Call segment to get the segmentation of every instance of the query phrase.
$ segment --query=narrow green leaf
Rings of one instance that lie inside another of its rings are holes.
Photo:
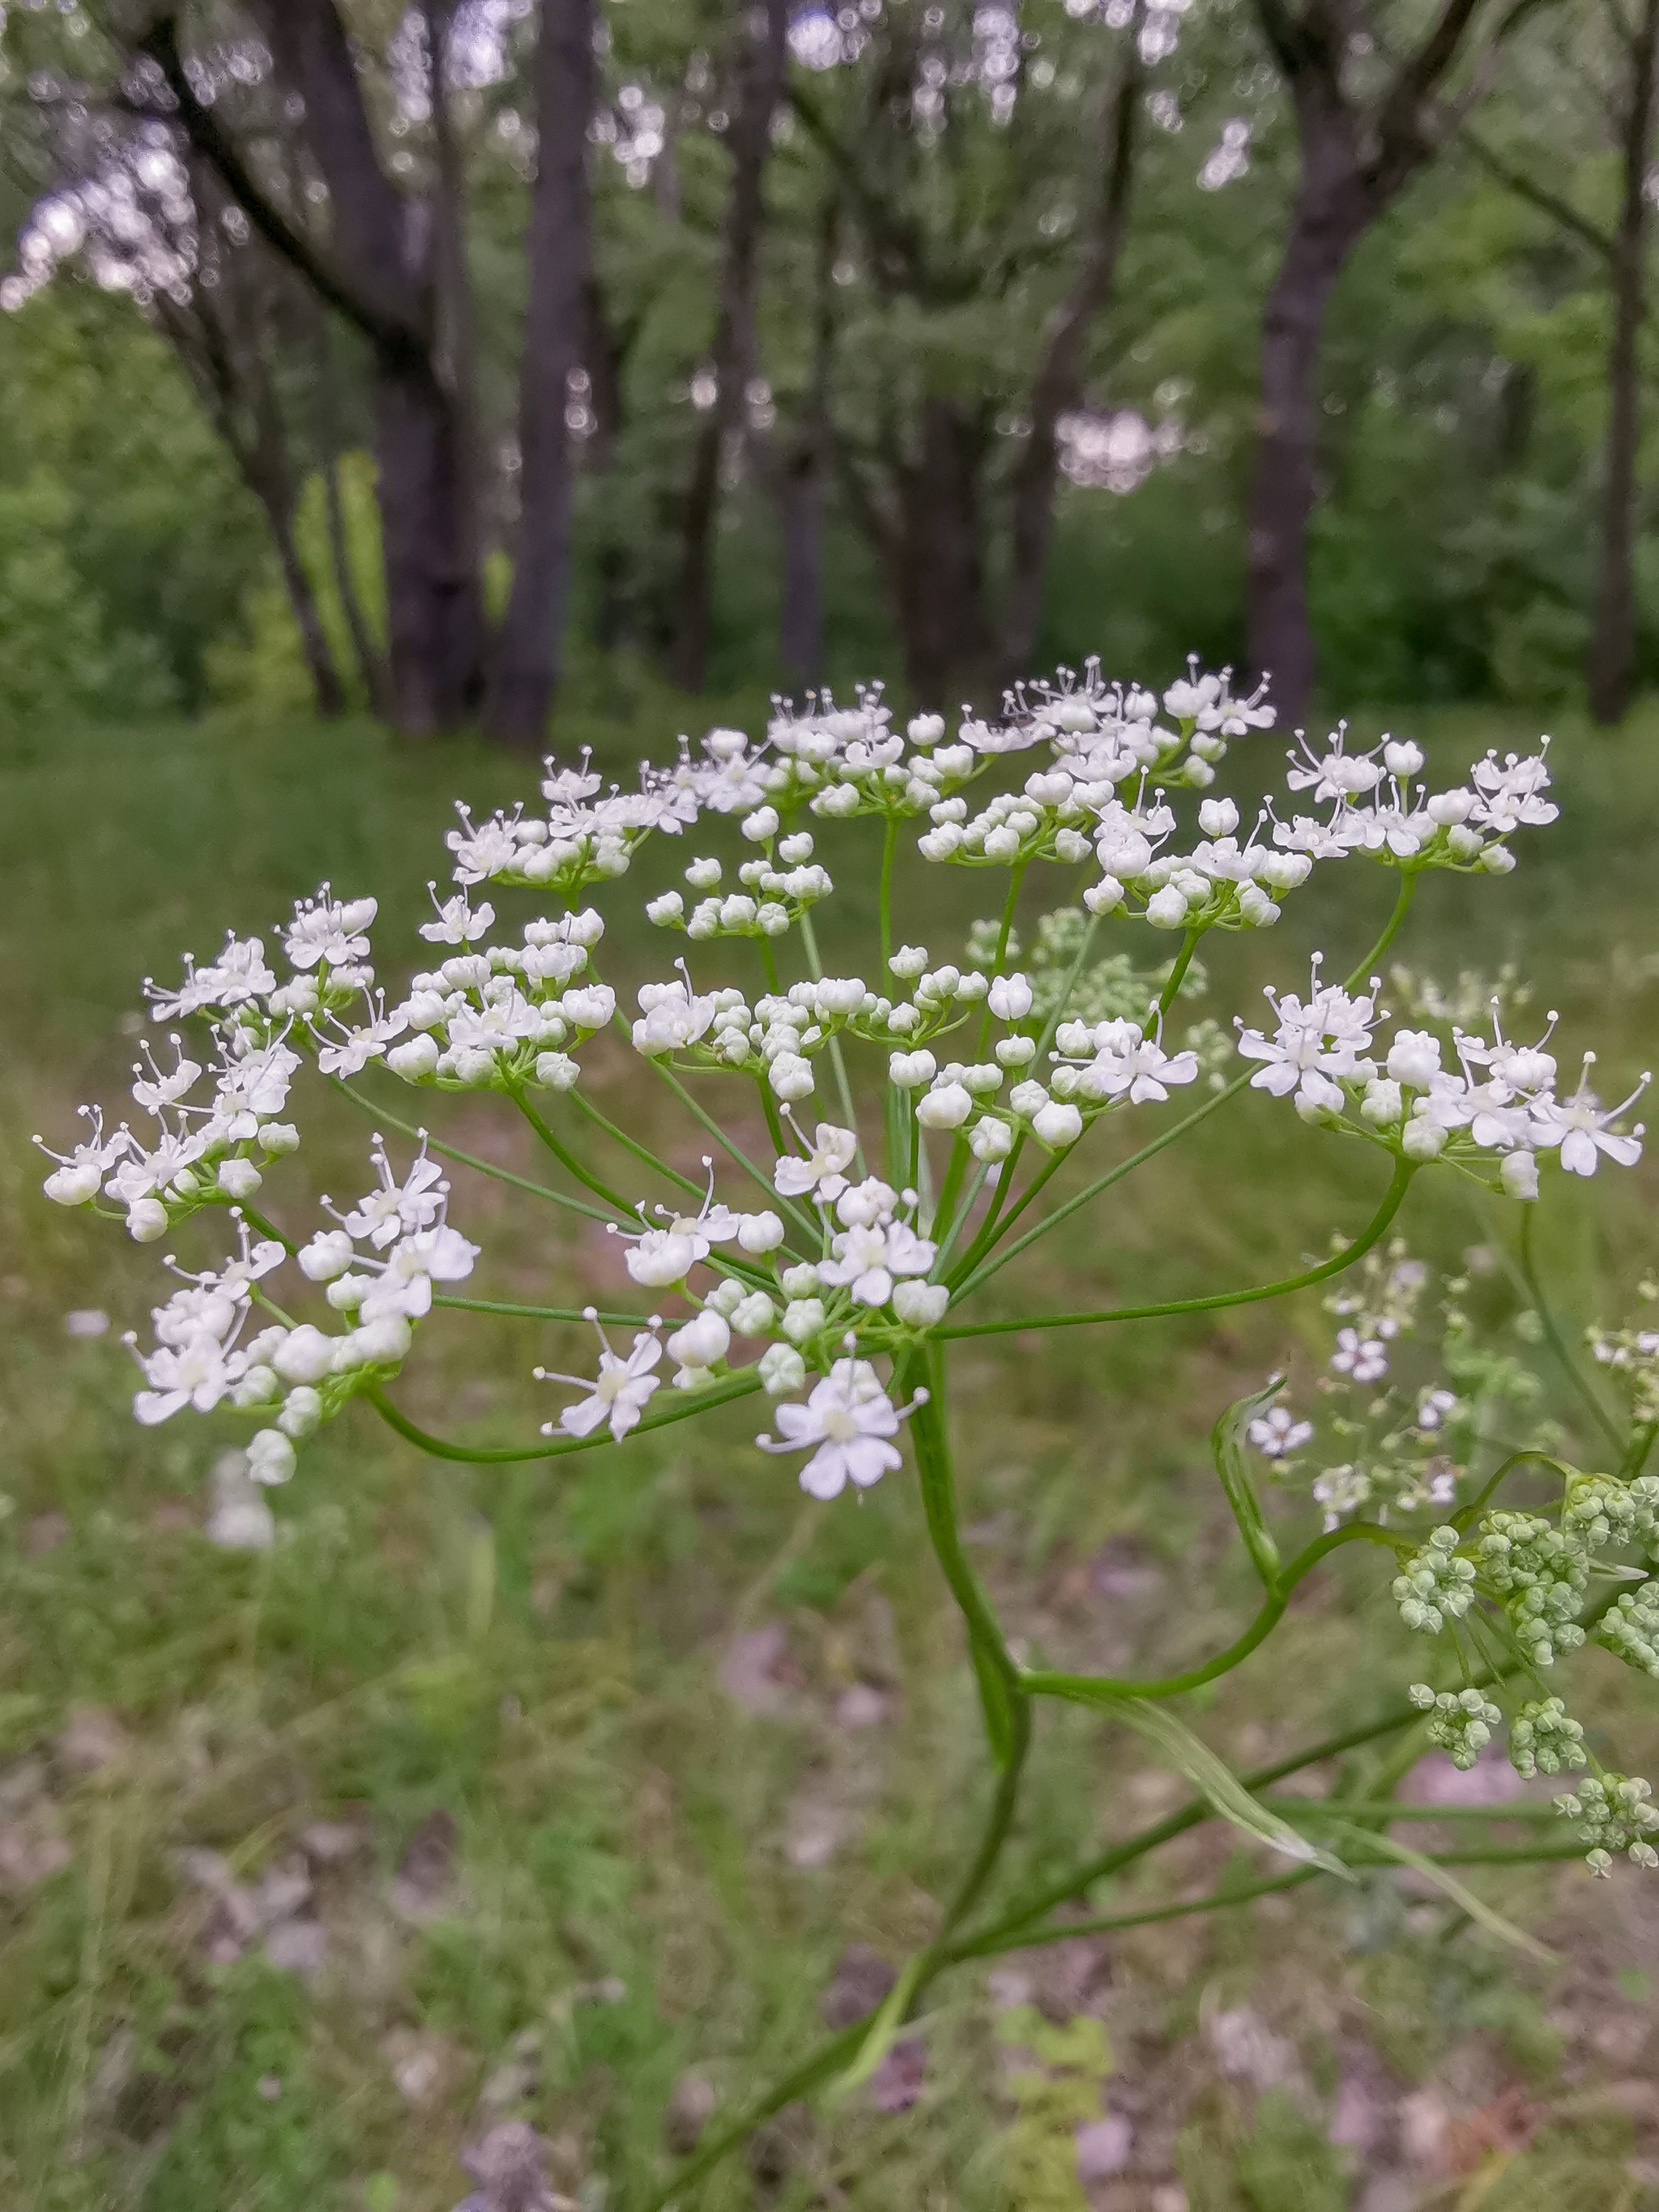
[[[1355,1879],[1346,1866],[1252,1796],[1225,1763],[1165,1706],[1137,1698],[1103,1692],[1092,1693],[1089,1701],[1117,1716],[1143,1735],[1208,1802],[1217,1814],[1241,1830],[1282,1855],[1346,1880]]]
[[[1249,1468],[1246,1433],[1249,1421],[1279,1394],[1285,1377],[1277,1374],[1262,1389],[1230,1406],[1218,1419],[1212,1432],[1212,1448],[1218,1474],[1244,1542],[1264,1585],[1271,1591],[1276,1583],[1280,1564],[1279,1550],[1267,1527]]]
[[[1335,1824],[1352,1850],[1370,1849],[1422,1874],[1471,1918],[1498,1940],[1547,1963],[1556,1963],[1558,1954],[1503,1916],[1430,1856],[1384,1832],[1359,1828],[1346,1823]]]

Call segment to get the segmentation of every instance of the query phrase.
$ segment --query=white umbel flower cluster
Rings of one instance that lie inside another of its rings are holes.
[[[605,1320],[593,1376],[546,1378],[580,1393],[546,1425],[550,1449],[611,1439],[752,1389],[781,1401],[767,1449],[811,1450],[801,1480],[823,1498],[891,1469],[927,1337],[953,1328],[1023,1196],[1105,1116],[1224,1102],[1219,1024],[1175,1031],[1205,935],[1268,927],[1317,866],[1366,856],[1407,878],[1428,869],[1504,871],[1515,833],[1553,818],[1545,755],[1486,760],[1449,790],[1431,789],[1419,748],[1391,738],[1355,752],[1346,731],[1294,753],[1285,797],[1249,819],[1212,786],[1231,745],[1272,726],[1271,707],[1194,666],[1163,692],[1107,683],[1096,665],[1007,695],[1000,717],[917,715],[899,729],[878,686],[777,708],[759,738],[722,727],[619,787],[592,763],[547,763],[538,804],[457,821],[416,968],[401,990],[381,984],[371,959],[376,902],[323,887],[274,933],[239,938],[149,994],[155,1019],[180,1031],[134,1072],[134,1117],[114,1124],[97,1109],[46,1179],[52,1199],[116,1217],[145,1243],[217,1208],[234,1216],[240,1255],[188,1277],[160,1309],[137,1405],[142,1419],[228,1408],[255,1419],[254,1471],[286,1475],[295,1440],[397,1374],[420,1326],[482,1256],[447,1218],[447,1187],[427,1146],[397,1169],[377,1139],[374,1186],[305,1243],[264,1215],[272,1170],[301,1144],[290,1094],[311,1073],[357,1097],[359,1079],[434,1093],[495,1092],[530,1121],[574,1205],[624,1241],[629,1280],[673,1311]],[[1581,1081],[1564,1091],[1547,1048],[1462,1031],[1384,1028],[1378,994],[1324,983],[1317,968],[1307,997],[1273,996],[1274,1025],[1238,1037],[1250,1080],[1307,1115],[1391,1153],[1403,1172],[1438,1159],[1513,1195],[1531,1196],[1543,1164],[1582,1175],[1636,1158],[1641,1134]],[[600,1036],[722,1137],[731,1187],[696,1186],[599,1113],[584,1090],[589,1049]],[[813,925],[836,889],[815,839],[864,817],[881,838],[879,941],[859,971],[825,969]],[[963,950],[918,941],[939,907],[908,885],[905,847],[921,862],[1000,872],[1004,911]],[[644,980],[594,902],[655,854],[678,857],[639,897],[647,922],[678,933],[682,957]],[[716,1075],[737,1088],[744,1127],[763,1119],[770,1156],[752,1160],[684,1087]],[[586,1160],[619,1136],[659,1187],[623,1198]],[[1142,922],[1157,933],[1150,989],[1114,939]],[[1024,899],[1036,956],[1021,968],[1015,911]],[[1357,1334],[1350,1373],[1358,1382],[1381,1355]],[[1297,1431],[1263,1416],[1276,1449],[1293,1451]]]

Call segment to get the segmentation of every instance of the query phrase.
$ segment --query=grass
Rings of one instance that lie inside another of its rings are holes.
[[[380,896],[382,956],[411,939],[457,793],[485,808],[527,787],[526,765],[470,749],[398,753],[375,731],[204,725],[11,736],[0,759],[0,2203],[54,2212],[444,2212],[466,2189],[455,2153],[503,2115],[533,2118],[563,2197],[623,2212],[666,2172],[665,2136],[690,2139],[698,2080],[726,2107],[808,2046],[850,1944],[895,1959],[927,1937],[982,1782],[973,1686],[905,1479],[825,1512],[749,1447],[744,1407],[649,1443],[541,1469],[458,1468],[421,1459],[361,1410],[307,1448],[269,1555],[227,1553],[202,1536],[216,1425],[132,1426],[120,1329],[143,1322],[155,1261],[41,1200],[28,1132],[62,1133],[79,1097],[118,1097],[141,976],[276,916],[320,879]],[[958,1973],[929,1998],[924,2085],[910,2110],[793,2110],[704,2185],[699,2205],[1128,2211],[1285,2212],[1354,2204],[1437,2098],[1462,2130],[1421,2202],[1491,2211],[1654,2204],[1650,2108],[1634,2097],[1659,1921],[1634,1879],[1592,1890],[1577,1868],[1474,1878],[1566,1954],[1554,1972],[1522,1966],[1398,1882],[1313,1893]],[[1180,1322],[974,1343],[953,1356],[974,1555],[1012,1630],[1066,1663],[1162,1673],[1217,1648],[1249,1609],[1203,1444],[1215,1413],[1310,1337],[1314,1300]],[[1557,750],[1568,813],[1504,884],[1431,883],[1399,957],[1444,975],[1517,962],[1620,1072],[1650,1059],[1658,975],[1651,884],[1659,721],[1648,715],[1616,741],[1568,732]],[[1085,1212],[1000,1280],[1010,1308],[1096,1304],[1273,1278],[1368,1211],[1365,1168],[1248,1099],[1115,1193],[1109,1226]],[[1374,1564],[1348,1554],[1318,1579],[1257,1660],[1183,1709],[1237,1764],[1258,1762],[1376,1707],[1413,1673]],[[1071,1710],[1046,1715],[1010,1878],[1037,1879],[1171,1802],[1133,1741]],[[459,1315],[428,1332],[398,1395],[417,1420],[489,1442],[546,1415],[527,1369],[581,1357],[569,1333]],[[1574,1325],[1617,1305],[1653,1253],[1650,1172],[1554,1200],[1541,1226],[1554,1297]],[[459,1170],[454,1218],[486,1231],[491,1291],[536,1300],[608,1294],[615,1251]],[[1316,891],[1270,938],[1235,941],[1214,963],[1224,1011],[1261,980],[1294,982],[1312,941],[1357,957],[1388,906],[1380,878],[1358,915]],[[340,1104],[280,1188],[285,1220],[305,1222],[304,1190],[355,1189],[368,1124]],[[1592,1658],[1579,1703],[1638,1770],[1659,1748],[1635,1678]],[[1133,2123],[1134,2170],[1081,2193],[1073,2130],[1108,2110]],[[1203,1829],[1113,1901],[1154,1900],[1225,1870],[1227,1838]],[[1280,2050],[1278,2078],[1218,2063],[1217,2014],[1243,2012]],[[1422,732],[1439,757],[1531,735],[1523,719],[1465,714]],[[1429,1255],[1453,1260],[1487,1224],[1416,1197],[1407,1226]],[[455,1142],[529,1170],[518,1133],[473,1103],[446,1109]],[[911,931],[941,948],[975,913],[974,878],[946,874],[947,908],[908,908]],[[1369,2081],[1382,2132],[1358,2155],[1330,2142],[1332,2109]],[[597,1054],[597,1103],[636,1115],[638,1064]],[[618,763],[672,736],[667,726],[580,732]],[[311,1974],[272,1962],[251,1911],[303,1939]],[[103,1338],[69,1336],[64,1315],[95,1306],[113,1316]],[[867,927],[874,889],[848,879],[837,904]],[[664,1121],[659,1136],[692,1167],[702,1140]]]

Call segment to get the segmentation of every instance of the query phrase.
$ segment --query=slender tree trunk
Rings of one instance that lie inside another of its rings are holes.
[[[823,637],[823,576],[827,463],[824,438],[817,423],[810,424],[784,460],[779,492],[782,565],[779,649],[782,665],[791,683],[805,691],[817,686],[822,676]]]
[[[591,227],[586,144],[594,83],[592,0],[544,0],[536,62],[537,173],[530,216],[528,289],[520,385],[520,509],[511,594],[496,646],[486,720],[491,735],[507,744],[533,747],[542,741],[559,675],[569,590],[574,467],[567,414],[571,373],[580,366],[590,311]]]
[[[840,206],[833,194],[824,204],[819,220],[816,273],[812,369],[804,420],[775,473],[781,526],[782,574],[779,647],[781,664],[788,678],[803,690],[815,688],[822,679],[824,626],[823,599],[823,540],[834,439],[830,412],[830,392],[836,334],[835,268],[841,228]]]
[[[481,696],[484,629],[479,578],[472,556],[471,488],[466,479],[465,441],[453,410],[423,356],[381,355],[374,364],[373,392],[379,503],[386,574],[389,671],[393,720],[404,733],[418,738],[463,726],[477,709]]]
[[[922,403],[920,454],[901,476],[895,580],[906,678],[915,703],[930,708],[947,706],[953,681],[970,690],[983,682],[993,657],[993,643],[985,612],[982,574],[981,474],[984,452],[983,428],[960,402],[933,395]]]
[[[1644,0],[1641,19],[1631,45],[1629,98],[1623,132],[1624,193],[1613,257],[1613,331],[1608,364],[1608,415],[1605,459],[1601,572],[1588,667],[1589,702],[1594,720],[1605,726],[1622,720],[1629,707],[1634,675],[1636,619],[1633,560],[1640,427],[1638,342],[1645,308],[1646,182],[1651,152],[1656,58],[1659,38],[1659,0]]]
[[[328,639],[311,580],[301,557],[294,531],[292,512],[277,501],[261,494],[286,590],[300,635],[302,653],[313,685],[317,714],[325,720],[342,718],[347,707],[344,689]]]
[[[705,680],[709,638],[714,530],[719,509],[720,462],[727,440],[741,425],[745,389],[754,361],[753,314],[757,260],[763,218],[763,177],[770,142],[771,120],[782,94],[787,58],[787,0],[763,0],[751,15],[727,138],[734,169],[725,228],[711,366],[715,382],[715,398],[697,427],[682,518],[681,556],[672,621],[669,673],[684,689],[698,691]]]
[[[1308,608],[1308,535],[1317,496],[1318,366],[1325,315],[1333,288],[1352,249],[1376,214],[1358,168],[1348,123],[1318,100],[1305,98],[1297,104],[1302,143],[1302,173],[1284,253],[1264,313],[1257,441],[1247,511],[1248,655],[1253,673],[1268,678],[1282,720],[1297,725],[1310,710],[1317,672]]]
[[[388,719],[389,705],[386,663],[368,623],[358,590],[340,481],[340,454],[331,447],[323,457],[321,465],[325,525],[332,578],[359,677],[371,713],[378,719]]]
[[[1139,10],[1127,28],[1123,70],[1109,107],[1106,165],[1093,237],[1071,289],[1049,321],[1030,398],[1030,433],[1012,479],[1010,507],[1010,573],[1005,608],[1001,653],[1005,682],[1013,682],[1031,671],[1041,621],[1058,470],[1058,424],[1064,411],[1076,405],[1081,392],[1085,354],[1091,325],[1109,301],[1128,216],[1144,72],[1139,55]]]

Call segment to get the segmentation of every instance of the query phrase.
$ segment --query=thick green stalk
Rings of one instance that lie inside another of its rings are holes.
[[[970,1337],[1035,1329],[1092,1325],[1214,1310],[1277,1297],[1322,1281],[1348,1267],[1382,1238],[1397,1213],[1419,1165],[1401,1156],[1397,1159],[1393,1177],[1376,1214],[1355,1241],[1320,1265],[1271,1284],[1187,1299],[1066,1315],[1012,1317],[987,1322],[950,1324],[936,1332],[940,1338]]]

